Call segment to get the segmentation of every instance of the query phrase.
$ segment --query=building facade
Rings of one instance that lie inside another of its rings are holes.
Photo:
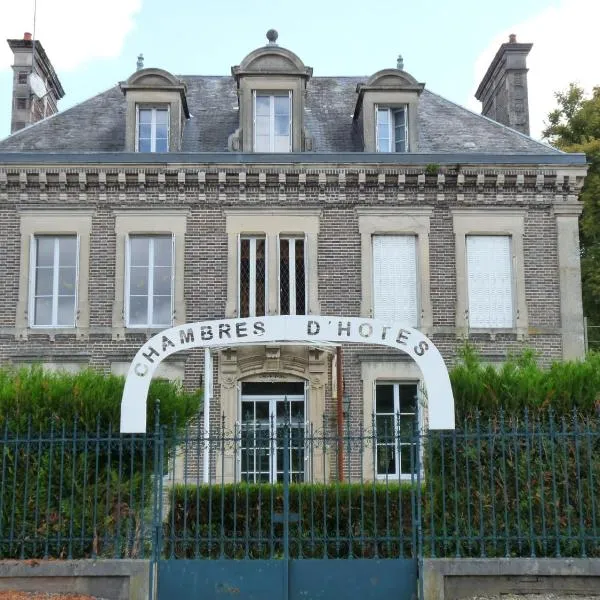
[[[74,370],[87,367],[124,375],[136,351],[151,335],[174,325],[216,318],[317,314],[372,317],[413,326],[428,335],[450,364],[467,340],[490,362],[502,362],[510,352],[533,347],[544,362],[583,356],[583,331],[578,238],[579,194],[586,173],[585,156],[561,153],[528,137],[526,56],[531,46],[512,39],[500,48],[479,89],[485,115],[477,115],[433,93],[402,68],[384,69],[369,77],[318,77],[292,52],[278,45],[276,32],[268,32],[268,44],[251,52],[227,77],[176,76],[157,68],[139,68],[126,81],[80,104],[16,131],[0,143],[1,270],[4,283],[0,306],[0,361],[16,365],[41,362],[48,368]],[[276,427],[284,411],[298,430],[337,428],[341,394],[346,395],[344,418],[352,427],[403,427],[426,422],[426,398],[417,366],[397,353],[367,346],[298,345],[232,346],[212,354],[212,381],[205,391],[210,400],[211,427]],[[277,480],[280,453],[266,447],[263,461],[248,458],[259,443],[256,438],[244,457],[222,467],[227,479]],[[161,365],[159,375],[180,380],[189,389],[206,384],[204,351],[181,352]],[[399,446],[390,452],[375,452],[365,475],[372,477],[410,477],[410,461]],[[15,81],[28,82],[28,62],[15,60]],[[293,477],[307,479],[303,465]],[[53,70],[54,88],[63,90]]]

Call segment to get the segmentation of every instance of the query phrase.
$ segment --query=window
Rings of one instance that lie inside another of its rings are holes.
[[[17,83],[23,85],[28,83],[28,72],[18,72],[17,77]]]
[[[512,274],[511,241],[510,236],[494,235],[496,236],[470,235],[466,238],[468,280],[468,314],[469,328],[512,328],[514,324],[514,316]]]
[[[23,97],[17,97],[15,102],[16,104],[16,108],[21,110],[27,108],[27,98]]]
[[[390,321],[400,322],[414,327],[418,326],[416,235],[374,235],[372,239],[373,265],[373,313],[375,318]]]
[[[126,319],[128,327],[168,327],[172,325],[173,309],[173,237],[169,235],[159,235],[155,236],[130,236],[128,241],[127,264],[127,276]]]
[[[30,325],[38,327],[75,327],[77,296],[78,241],[77,235],[61,236],[36,236],[32,239],[31,264],[30,303]]]
[[[306,282],[305,255],[305,239],[298,237],[280,237],[279,244],[279,292],[280,314],[285,315],[306,315],[306,293],[307,289]]]
[[[291,92],[286,92],[282,94],[267,95],[254,92],[254,152],[290,152],[292,140],[291,121],[292,114],[291,107]]]
[[[376,477],[405,478],[413,477],[417,473],[416,439],[418,420],[418,396],[416,383],[377,383],[375,391],[376,465]]]
[[[136,150],[140,152],[168,152],[169,148],[169,112],[168,108],[138,107],[137,122]]]
[[[262,316],[266,314],[267,289],[267,277],[266,260],[267,250],[265,237],[241,237],[239,244],[239,309],[240,317],[257,316]]]
[[[376,109],[376,152],[407,152],[408,141],[407,128],[407,106],[395,108],[378,106]]]

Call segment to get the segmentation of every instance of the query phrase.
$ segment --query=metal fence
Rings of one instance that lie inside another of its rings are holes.
[[[207,441],[197,427],[178,428],[157,426],[150,434],[121,435],[99,425],[92,431],[81,431],[77,423],[56,425],[42,430],[31,425],[18,432],[7,422],[1,435],[2,461],[0,467],[0,558],[262,558],[396,558],[407,557],[600,556],[600,419],[575,413],[559,417],[547,412],[533,418],[526,413],[463,421],[454,432],[401,431],[400,417],[386,423],[375,420],[371,429],[347,427],[343,438],[303,423],[284,421],[213,432]],[[201,481],[202,454],[211,451],[211,483]]]

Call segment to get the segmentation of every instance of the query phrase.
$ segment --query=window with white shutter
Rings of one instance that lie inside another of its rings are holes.
[[[373,308],[374,318],[399,322],[416,327],[418,323],[417,266],[416,251],[416,235],[376,235],[372,237],[373,249]]]
[[[469,235],[466,239],[468,279],[468,305],[469,327],[474,328],[514,328],[514,312],[512,274],[511,237],[499,235],[491,236]]]

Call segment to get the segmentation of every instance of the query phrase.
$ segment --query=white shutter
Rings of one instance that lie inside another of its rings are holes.
[[[418,324],[417,266],[416,255],[416,235],[379,235],[373,237],[373,297],[374,317],[382,320],[399,322],[415,328]]]
[[[469,327],[474,328],[512,328],[514,324],[514,315],[512,286],[511,249],[510,236],[467,236],[468,297],[469,301]]]

